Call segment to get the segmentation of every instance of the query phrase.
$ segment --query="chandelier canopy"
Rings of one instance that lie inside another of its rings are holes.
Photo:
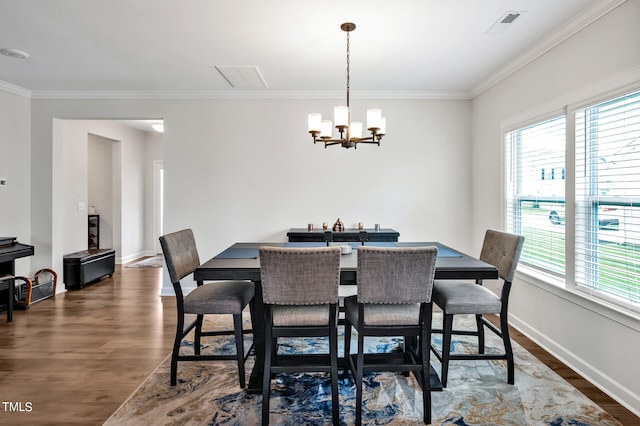
[[[336,106],[334,109],[334,122],[339,134],[338,138],[332,138],[333,126],[332,120],[323,120],[320,113],[312,113],[308,114],[308,131],[312,136],[314,143],[319,142],[323,142],[325,147],[333,145],[339,145],[345,148],[357,148],[357,144],[362,143],[376,144],[379,146],[380,142],[386,131],[386,118],[382,117],[382,113],[380,109],[367,109],[367,129],[371,135],[363,137],[362,134],[363,127],[361,122],[351,121],[350,100],[350,32],[356,29],[355,23],[343,23],[340,28],[347,33],[347,47],[346,51],[347,65],[347,79],[346,106]]]

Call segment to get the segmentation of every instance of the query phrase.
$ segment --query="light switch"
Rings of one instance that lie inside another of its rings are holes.
[[[7,186],[7,179],[5,178],[0,178],[0,186]]]
[[[86,208],[86,203],[84,202],[78,202],[78,211],[84,211]]]

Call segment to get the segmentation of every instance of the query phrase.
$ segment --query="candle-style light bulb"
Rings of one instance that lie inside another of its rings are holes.
[[[380,109],[368,109],[367,112],[367,129],[369,130],[376,129],[376,132],[381,126],[381,118],[382,118]]]
[[[321,122],[322,118],[320,113],[309,113],[308,116],[308,131],[311,132],[320,132],[321,128]]]
[[[362,123],[360,122],[351,122],[350,131],[350,137],[353,138],[361,138],[362,136]]]
[[[343,127],[348,127],[349,121],[349,110],[347,106],[336,106],[334,109],[334,120],[336,128]]]
[[[325,138],[329,138],[330,140],[332,133],[332,124],[331,120],[322,120],[321,124],[320,137]]]

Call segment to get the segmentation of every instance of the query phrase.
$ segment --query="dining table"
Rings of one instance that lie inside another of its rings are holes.
[[[199,266],[194,272],[194,279],[199,285],[206,281],[235,280],[249,280],[255,284],[255,296],[250,305],[255,357],[255,362],[247,387],[247,393],[259,394],[262,390],[264,355],[264,308],[262,294],[259,255],[259,248],[263,246],[290,247],[319,247],[327,244],[323,242],[236,242]],[[496,267],[438,242],[364,242],[366,246],[399,247],[437,246],[439,252],[436,261],[435,279],[444,280],[448,279],[481,280],[498,278],[498,271]],[[342,243],[328,243],[332,245],[351,245],[350,253],[341,255],[340,268],[340,285],[357,285],[357,252],[362,243],[358,242]]]

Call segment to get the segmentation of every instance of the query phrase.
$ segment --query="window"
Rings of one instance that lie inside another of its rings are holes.
[[[640,91],[585,107],[507,132],[505,136],[505,214],[506,230],[526,236],[521,263],[537,270],[565,278],[565,285],[636,311],[640,311]],[[576,212],[569,217],[565,216],[566,211]],[[568,224],[573,232],[565,233]]]
[[[541,270],[559,275],[564,275],[565,267],[565,145],[565,116],[560,116],[526,127],[506,133],[506,159],[507,171],[506,206],[507,230],[526,236],[520,262]]]
[[[640,303],[640,93],[638,92],[575,111],[576,129],[576,260],[576,285],[580,288],[594,293]]]

